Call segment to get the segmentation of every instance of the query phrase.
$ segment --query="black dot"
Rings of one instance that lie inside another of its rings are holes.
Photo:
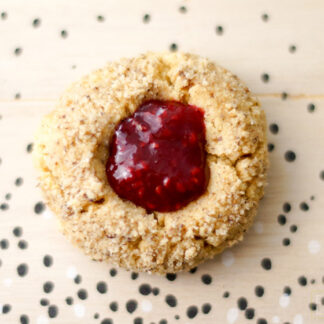
[[[110,269],[110,273],[111,277],[113,277],[117,275],[117,270],[115,268],[111,268],[113,269]]]
[[[22,249],[26,249],[28,246],[28,242],[24,240],[19,240],[18,245],[19,248]]]
[[[180,316],[179,315],[175,315],[175,319],[178,320],[180,319]]]
[[[145,23],[149,23],[151,19],[150,15],[149,14],[145,14],[143,17],[143,22]]]
[[[283,204],[283,210],[286,214],[287,213],[291,211],[291,207],[290,203],[286,202]]]
[[[139,292],[143,295],[148,295],[150,294],[152,290],[151,291],[151,286],[148,284],[143,284],[139,286]]]
[[[174,281],[177,277],[177,275],[172,273],[168,273],[167,275],[166,273],[166,278],[170,281]]]
[[[15,227],[13,230],[13,232],[14,236],[18,237],[22,236],[23,231],[21,227]]]
[[[187,8],[185,6],[181,6],[180,5],[179,10],[181,13],[186,13],[187,12]]]
[[[277,134],[279,131],[279,126],[277,124],[273,123],[269,125],[269,129],[272,134]]]
[[[163,319],[162,318],[159,322],[159,324],[167,324],[167,320]]]
[[[191,269],[188,271],[192,274],[194,274],[197,270],[199,268],[195,267]],[[324,174],[324,171],[323,172]]]
[[[212,277],[210,275],[206,274],[202,275],[201,279],[203,283],[207,285],[211,284],[212,280]]]
[[[288,98],[288,94],[285,92],[283,92],[281,96],[282,101],[283,100],[286,100]]]
[[[21,98],[21,94],[20,93],[16,93],[14,97],[15,99],[16,100],[22,99]]]
[[[139,317],[138,317],[134,319],[133,323],[136,324],[143,324],[143,319]]]
[[[21,315],[20,318],[20,323],[23,324],[29,324],[29,317],[26,315]]]
[[[0,245],[1,249],[8,249],[9,245],[9,241],[7,239],[3,239],[0,241]]]
[[[293,162],[296,158],[296,153],[290,150],[289,150],[287,151],[286,151],[285,155],[284,155],[287,162]]]
[[[113,324],[113,320],[109,318],[105,318],[107,319],[103,319],[101,322],[101,324]]]
[[[313,194],[310,198],[310,200],[315,200],[315,196]]]
[[[3,305],[2,311],[4,315],[5,314],[6,314],[10,312],[11,310],[11,305],[7,304]]]
[[[137,308],[137,301],[135,300],[130,300],[128,301],[127,301],[126,305],[126,309],[129,313],[133,313]]]
[[[241,310],[245,310],[247,308],[248,304],[247,300],[245,299],[247,298],[241,297],[240,297],[237,302],[238,308]]]
[[[289,238],[285,238],[282,240],[282,244],[285,246],[289,246],[290,244],[291,243]]]
[[[270,270],[272,267],[272,263],[270,259],[269,258],[265,258],[261,260],[261,264],[262,268],[266,270]]]
[[[272,143],[268,143],[268,147],[267,145],[268,148],[268,152],[272,152],[275,148],[275,145]]]
[[[245,317],[250,320],[251,319],[253,319],[255,315],[255,310],[252,308],[247,308],[245,311]]]
[[[62,30],[60,33],[61,37],[63,38],[67,38],[68,34],[69,33],[65,30]]]
[[[267,324],[267,323],[266,319],[262,318],[260,318],[257,320],[257,324]]]
[[[315,284],[316,280],[314,279],[313,278],[310,282],[311,284]]]
[[[310,303],[309,306],[310,310],[315,311],[317,310],[317,305],[314,303]]]
[[[160,291],[159,288],[156,287],[152,289],[152,292],[154,296],[157,296],[158,295]]]
[[[189,319],[190,318],[194,318],[198,313],[198,308],[195,306],[189,306],[187,309],[186,313]]]
[[[110,309],[114,312],[118,311],[118,303],[116,302],[111,302],[109,306]]]
[[[217,25],[215,29],[216,33],[216,34],[221,35],[223,35],[224,31],[224,30],[223,26],[219,25],[218,26]]]
[[[22,277],[26,275],[28,272],[28,265],[24,263],[22,264],[21,264],[17,267],[17,271],[18,275]]]
[[[57,306],[53,305],[49,306],[48,310],[48,314],[50,318],[55,318],[58,314],[58,310]]]
[[[48,306],[49,304],[49,300],[45,298],[42,298],[40,301],[40,305],[43,306]]]
[[[309,103],[307,107],[307,110],[311,113],[315,111],[315,105],[313,103]]]
[[[50,293],[52,292],[54,288],[54,284],[52,282],[48,281],[44,283],[43,286],[43,291],[46,293]]]
[[[79,274],[77,275],[76,275],[74,279],[73,279],[76,284],[80,284],[82,280],[82,278]]]
[[[284,287],[284,291],[283,289],[284,294],[288,295],[289,297],[291,295],[292,291],[290,287],[288,286]]]
[[[322,305],[324,305],[324,297],[322,297],[321,302]]]
[[[105,282],[101,281],[99,282],[98,282],[96,287],[98,292],[102,294],[106,293],[107,291],[107,284]]]
[[[67,297],[65,300],[67,305],[72,305],[73,303],[73,298],[71,297]]]
[[[263,287],[259,285],[255,287],[255,295],[258,297],[262,297],[264,294],[264,287]]]
[[[31,153],[33,150],[33,143],[29,143],[26,148],[27,153]]]
[[[98,319],[99,317],[99,313],[95,313],[94,315],[94,319]]]
[[[177,305],[177,301],[175,297],[176,296],[171,295],[167,295],[165,298],[165,302],[171,307],[176,307]]]
[[[14,53],[17,57],[18,56],[22,54],[22,48],[18,47],[16,49],[15,47]]]
[[[23,183],[23,179],[20,177],[18,177],[15,181],[15,185],[17,186],[21,186]]]
[[[285,225],[287,220],[285,215],[280,214],[277,218],[278,223],[281,225]]]
[[[294,233],[297,231],[298,227],[297,226],[293,224],[293,225],[290,226],[290,230],[293,234]]]
[[[104,22],[105,21],[105,17],[102,15],[98,15],[97,17],[97,21],[100,22]]]
[[[227,290],[226,292],[223,293],[223,298],[229,298],[230,294]]]
[[[269,15],[265,13],[263,15],[262,13],[261,19],[265,22],[267,22],[269,19]]]
[[[138,273],[134,272],[131,273],[131,278],[132,280],[136,280],[138,277]]]
[[[3,19],[3,20],[7,19],[8,15],[6,12],[1,12],[1,19]]]
[[[176,43],[172,43],[169,48],[171,50],[169,51],[176,52],[178,49],[178,45]]]
[[[35,27],[35,28],[40,26],[41,22],[42,21],[38,18],[35,18],[32,23],[33,27]]]
[[[300,276],[298,279],[298,283],[302,286],[306,286],[307,284],[307,278],[304,276]]]
[[[77,294],[80,299],[83,300],[87,299],[88,295],[87,291],[85,289],[81,289],[79,290],[78,290]]]
[[[43,258],[43,263],[45,267],[51,267],[53,264],[53,260],[52,256],[48,255],[45,255]]]
[[[305,202],[300,203],[300,206],[299,206],[302,211],[308,211],[309,209],[309,205]]]
[[[269,74],[265,73],[264,72],[261,76],[261,80],[266,83],[269,82],[270,78]]]
[[[34,208],[34,212],[37,214],[39,214],[43,212],[45,208],[45,206],[43,202],[39,202],[35,204]]]
[[[6,210],[10,209],[9,208],[9,205],[7,203],[3,203],[0,205],[0,209],[5,211]]]
[[[323,169],[320,173],[320,176],[321,180],[324,180],[324,171]]]
[[[12,196],[11,193],[7,193],[5,196],[6,201],[7,200],[10,200]]]
[[[210,312],[212,307],[211,304],[207,303],[206,303],[202,305],[202,313],[207,314]]]
[[[289,52],[291,53],[295,53],[297,49],[298,48],[294,45],[290,45],[289,48]]]

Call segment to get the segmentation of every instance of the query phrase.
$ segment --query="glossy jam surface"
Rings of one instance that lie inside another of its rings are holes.
[[[203,194],[207,187],[209,176],[206,160],[205,143],[205,128],[203,111],[199,108],[173,101],[159,101],[155,100],[146,102],[138,108],[134,114],[120,123],[117,127],[110,144],[110,153],[106,168],[108,180],[111,186],[120,197],[131,201],[135,204],[144,208],[149,212],[154,211],[164,212],[175,211],[183,207]]]

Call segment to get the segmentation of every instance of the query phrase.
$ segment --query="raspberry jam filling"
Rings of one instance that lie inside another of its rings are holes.
[[[206,162],[204,113],[200,108],[174,101],[164,101],[152,100],[141,105],[134,114],[121,122],[117,127],[110,144],[110,153],[106,168],[108,180],[111,186],[119,197],[131,201],[135,204],[144,208],[149,212],[153,211],[166,212],[175,211],[180,209],[203,194],[206,189],[209,178],[209,172]]]

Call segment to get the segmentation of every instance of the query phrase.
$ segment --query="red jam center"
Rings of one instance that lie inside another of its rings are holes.
[[[146,102],[138,108],[132,116],[124,120],[118,125],[110,145],[110,154],[106,168],[108,180],[111,186],[120,197],[131,201],[135,204],[144,208],[148,211],[170,212],[180,209],[203,194],[207,187],[209,174],[206,162],[205,143],[205,128],[203,111],[195,106],[187,105],[174,101],[159,101],[155,100]]]

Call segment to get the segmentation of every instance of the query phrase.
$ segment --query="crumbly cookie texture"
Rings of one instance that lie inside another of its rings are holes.
[[[94,260],[106,260],[128,269],[164,274],[190,269],[242,239],[244,233],[250,226],[256,213],[258,202],[263,195],[268,161],[266,142],[266,124],[265,115],[257,100],[235,75],[208,60],[195,55],[179,53],[148,53],[135,58],[122,59],[108,64],[103,68],[91,73],[69,87],[61,98],[55,110],[44,118],[35,138],[34,160],[40,174],[39,181],[48,205],[57,215],[64,234]],[[176,212],[147,214],[144,209],[118,197],[109,185],[105,172],[109,143],[116,126],[120,121],[135,111],[140,104],[149,99],[174,100],[197,106],[204,110],[207,159],[210,171],[210,178],[207,190],[200,198]]]

